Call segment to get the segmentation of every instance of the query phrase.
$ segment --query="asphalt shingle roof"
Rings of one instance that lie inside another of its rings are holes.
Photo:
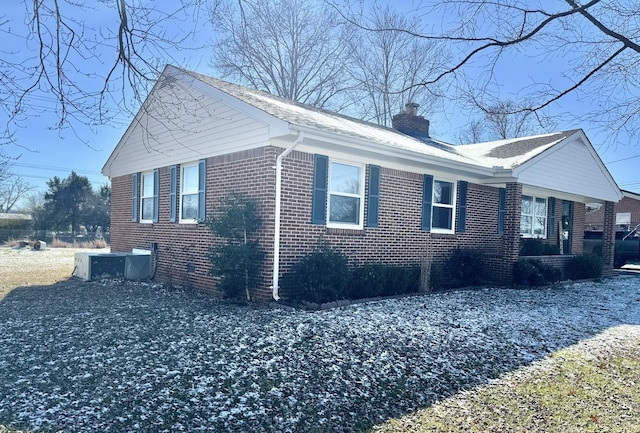
[[[183,73],[232,96],[292,125],[313,129],[323,132],[372,142],[393,148],[484,167],[496,167],[513,168],[523,163],[570,136],[579,130],[573,130],[542,135],[490,142],[461,145],[452,145],[432,138],[428,142],[414,138],[393,129],[289,100],[261,91],[245,87],[191,71],[175,68]]]

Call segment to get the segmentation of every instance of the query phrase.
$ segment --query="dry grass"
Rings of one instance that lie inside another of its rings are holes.
[[[83,241],[81,242],[75,241],[72,243],[62,241],[58,239],[54,239],[50,246],[54,248],[70,248],[93,249],[98,249],[107,248],[107,243],[103,240]]]
[[[630,432],[640,432],[640,326],[627,325],[612,328],[593,338],[559,352],[534,365],[508,374],[499,381],[456,396],[425,409],[395,420],[391,420],[373,429],[375,433],[464,432],[520,432],[535,433]]]
[[[70,278],[72,274],[74,265],[74,254],[78,252],[87,251],[87,248],[48,248],[42,251],[36,251],[28,247],[20,248],[0,247],[0,301],[16,287],[26,286],[47,285]],[[91,251],[96,251],[92,247]]]

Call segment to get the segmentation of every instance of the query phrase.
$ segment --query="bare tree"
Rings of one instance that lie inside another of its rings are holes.
[[[195,48],[191,38],[198,25],[197,17],[207,0],[183,0],[160,5],[147,2],[128,2],[124,0],[108,0],[97,2],[79,2],[72,0],[39,0],[23,3],[22,13],[12,5],[6,15],[0,18],[3,46],[0,52],[0,105],[5,125],[1,134],[0,144],[14,142],[16,130],[25,125],[32,116],[44,113],[55,113],[57,118],[51,127],[55,129],[76,128],[78,124],[95,125],[109,122],[124,109],[134,110],[138,108],[166,62],[181,64],[173,55],[178,47],[184,50]]]
[[[474,108],[479,108],[483,115],[481,119],[472,121],[463,130],[459,137],[460,143],[471,143],[489,140],[497,140],[515,138],[548,132],[555,127],[555,121],[542,110],[535,112],[527,109],[526,104],[508,100],[497,102],[488,107],[484,107],[476,103],[472,104]]]
[[[0,212],[10,212],[18,202],[21,199],[32,189],[31,185],[18,175],[14,175],[9,179],[4,182],[0,183]]]
[[[348,40],[345,27],[339,24],[336,11],[320,1],[296,0],[272,0],[236,1],[230,0],[217,8],[212,20],[218,36],[214,44],[213,66],[227,79],[289,99],[319,107],[335,106],[336,96],[349,86],[343,68],[350,55]]]
[[[441,43],[453,54],[446,68],[434,76],[423,77],[416,85],[430,86],[435,83],[453,84],[458,91],[470,93],[484,106],[490,105],[492,100],[503,98],[507,66],[512,72],[508,78],[516,82],[518,90],[508,98],[529,102],[528,106],[518,110],[537,112],[569,97],[576,98],[589,108],[583,113],[573,113],[584,121],[590,121],[615,131],[637,136],[640,131],[640,5],[637,0],[566,0],[558,2],[533,2],[525,0],[426,0],[421,2],[416,13],[426,20],[421,32],[410,28],[394,28],[418,39]],[[350,14],[343,15],[351,21],[373,32],[380,31],[374,27],[363,25],[367,21],[354,10],[360,2],[353,0]]]
[[[417,19],[410,20],[389,5],[382,8],[375,6],[371,8],[370,28],[374,31],[365,31],[358,25],[359,35],[351,40],[354,54],[348,70],[355,82],[354,98],[357,103],[359,117],[385,126],[390,125],[392,116],[399,113],[408,102],[414,102],[425,108],[431,107],[437,96],[438,85],[418,86],[424,78],[433,75],[438,63],[442,61],[442,54],[432,43],[415,38],[408,33],[396,29],[417,30]]]
[[[11,170],[12,166],[12,160],[8,158],[4,155],[0,153],[0,212],[10,212],[19,200],[23,198],[32,188],[22,177],[16,174]]]

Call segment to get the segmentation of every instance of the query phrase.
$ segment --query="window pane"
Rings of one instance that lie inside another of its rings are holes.
[[[434,181],[434,192],[433,197],[434,203],[451,205],[453,202],[453,184],[449,182]]]
[[[190,166],[183,167],[183,174],[182,185],[181,189],[183,193],[189,194],[198,192],[198,165],[194,165]]]
[[[154,192],[154,177],[153,173],[143,174],[142,195],[144,197],[153,196]]]
[[[144,220],[152,220],[153,218],[153,211],[154,199],[152,198],[144,198],[142,201],[142,214],[141,219]]]
[[[330,198],[330,222],[359,224],[359,216],[360,198],[331,195]]]
[[[198,218],[198,194],[189,194],[187,195],[182,195],[182,202],[181,219],[192,219],[194,220]]]
[[[339,193],[360,194],[360,167],[342,164],[333,162],[331,165],[331,192]]]
[[[546,222],[545,218],[537,217],[535,217],[533,221],[534,221],[533,234],[542,236],[545,232],[545,228]]]
[[[528,196],[522,196],[521,208],[521,212],[522,214],[531,215],[533,214],[532,207],[532,197]]]
[[[523,215],[521,217],[521,234],[531,234],[532,232],[532,217]]]
[[[442,207],[434,206],[432,209],[433,214],[432,217],[432,227],[442,229],[452,229],[452,208],[446,207]]]
[[[546,211],[546,199],[542,198],[536,198],[535,201],[534,211],[536,216],[546,216],[547,212]]]

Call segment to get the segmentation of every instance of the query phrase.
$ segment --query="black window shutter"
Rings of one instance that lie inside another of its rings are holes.
[[[314,224],[326,224],[326,218],[327,194],[328,170],[328,157],[323,155],[316,154],[314,157],[314,169],[312,205],[312,215],[311,222]]]
[[[506,188],[499,188],[499,192],[498,215],[498,225],[497,230],[498,234],[503,234],[504,232],[505,219],[506,197]]]
[[[549,197],[548,200],[549,209],[548,224],[548,237],[551,237],[555,236],[555,224],[556,226],[555,214],[556,202],[555,197]]]
[[[206,204],[205,200],[206,194],[206,160],[199,160],[199,168],[198,173],[199,177],[198,190],[198,219],[200,222],[204,222],[206,217]]]
[[[159,170],[155,169],[153,174],[154,178],[154,187],[153,208],[153,222],[158,222],[159,216]]]
[[[138,173],[134,173],[132,176],[132,222],[136,222],[138,217],[138,188],[139,190],[138,183]]]
[[[433,184],[433,176],[429,175],[424,175],[423,182],[422,212],[422,217],[421,226],[422,230],[430,231],[431,227],[432,200]]]
[[[458,232],[462,233],[465,232],[466,226],[467,200],[468,181],[459,181],[458,202]]]
[[[369,165],[369,178],[367,208],[367,227],[378,227],[379,199],[380,166],[375,165]]]
[[[177,206],[177,202],[176,198],[177,194],[177,168],[175,165],[170,167],[170,222],[176,222]]]

